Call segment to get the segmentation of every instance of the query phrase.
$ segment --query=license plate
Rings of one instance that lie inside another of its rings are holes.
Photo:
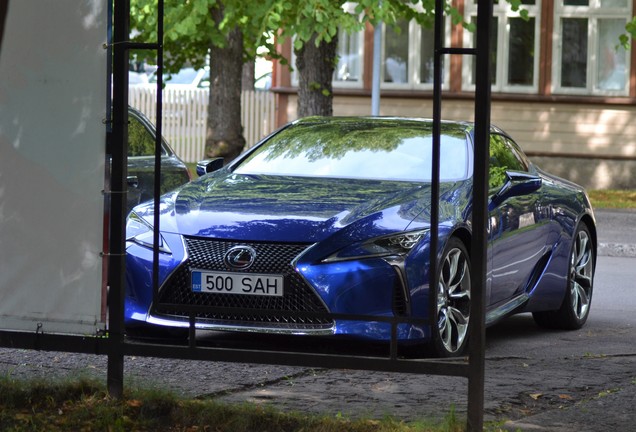
[[[283,275],[277,275],[224,272],[216,272],[193,270],[191,274],[192,286],[192,292],[250,295],[271,296],[278,297],[283,296]]]

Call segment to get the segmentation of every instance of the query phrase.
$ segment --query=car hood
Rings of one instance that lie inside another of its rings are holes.
[[[324,239],[337,231],[345,229],[355,230],[351,237],[365,238],[423,226],[428,220],[430,186],[429,184],[374,180],[307,178],[275,176],[240,175],[222,171],[187,184],[173,193],[162,197],[160,227],[162,232],[171,232],[189,236],[212,237],[219,239],[313,243]],[[152,224],[153,218],[152,202],[136,207],[135,212]]]

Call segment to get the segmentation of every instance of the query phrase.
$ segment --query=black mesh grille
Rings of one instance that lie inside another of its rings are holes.
[[[293,312],[308,313],[328,313],[327,309],[315,293],[294,270],[290,262],[309,246],[304,244],[244,243],[185,237],[188,259],[173,274],[161,288],[159,304],[155,307],[154,314],[187,320],[190,312],[172,305],[197,306],[237,309],[230,312],[196,311],[197,322],[213,324],[261,327],[282,330],[313,330],[326,329],[332,326],[332,320],[324,318],[293,316]],[[256,259],[249,269],[243,272],[284,275],[283,297],[213,293],[192,292],[190,274],[192,269],[204,270],[231,271],[224,263],[224,256],[229,249],[237,245],[250,246],[256,251]]]
[[[392,308],[395,315],[402,317],[407,315],[408,307],[404,292],[398,278],[396,278],[393,289]]]

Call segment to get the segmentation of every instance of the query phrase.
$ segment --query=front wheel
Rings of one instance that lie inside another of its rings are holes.
[[[452,237],[449,241],[444,250],[440,264],[436,295],[435,322],[433,329],[433,348],[440,357],[460,356],[467,346],[470,317],[470,300],[471,292],[470,269],[470,260],[466,247],[458,238]]]
[[[589,315],[593,290],[594,262],[594,255],[592,239],[589,230],[585,224],[580,224],[576,231],[570,254],[566,294],[560,309],[556,311],[536,312],[532,316],[538,325],[545,328],[573,330],[581,328],[585,323]]]

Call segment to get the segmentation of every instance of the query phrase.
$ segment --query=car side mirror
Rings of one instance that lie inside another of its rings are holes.
[[[196,168],[196,172],[198,176],[202,176],[209,173],[216,171],[220,169],[224,166],[224,160],[221,156],[216,158],[209,159],[203,160],[198,162]]]
[[[128,187],[134,188],[138,188],[139,186],[139,180],[137,176],[127,176],[127,183]]]
[[[507,180],[501,188],[492,198],[492,204],[497,205],[509,198],[517,196],[521,196],[529,194],[538,190],[542,184],[542,180],[539,176],[523,172],[511,171],[506,171]]]

